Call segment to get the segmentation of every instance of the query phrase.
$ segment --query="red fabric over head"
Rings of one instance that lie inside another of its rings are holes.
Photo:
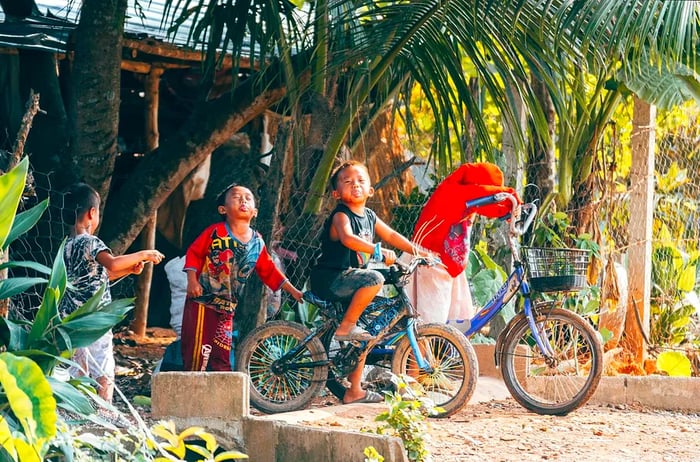
[[[465,163],[443,180],[425,204],[414,229],[413,241],[434,252],[439,253],[444,264],[446,264],[448,273],[454,277],[466,269],[468,248],[466,223],[470,222],[469,216],[475,213],[492,218],[500,218],[510,213],[511,203],[507,202],[476,207],[467,211],[465,205],[466,201],[502,192],[509,192],[517,197],[515,190],[503,185],[503,173],[497,165],[490,163]]]

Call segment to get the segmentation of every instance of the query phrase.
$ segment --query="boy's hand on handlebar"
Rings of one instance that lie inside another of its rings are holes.
[[[396,254],[393,250],[382,248],[381,251],[383,259],[387,265],[392,265],[396,260],[397,259]]]

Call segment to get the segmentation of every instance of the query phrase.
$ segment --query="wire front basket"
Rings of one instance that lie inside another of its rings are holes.
[[[527,269],[529,273],[530,288],[535,291],[542,292],[549,292],[578,290],[587,287],[587,271],[590,255],[590,250],[562,248],[522,248]]]

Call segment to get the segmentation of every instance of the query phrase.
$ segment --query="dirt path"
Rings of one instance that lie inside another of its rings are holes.
[[[470,461],[606,461],[647,461],[651,462],[700,460],[700,416],[636,408],[588,405],[565,417],[541,416],[528,412],[511,399],[469,405],[459,413],[447,419],[430,419],[427,424],[429,436],[428,446],[435,462]],[[336,412],[329,418],[305,423],[305,425],[337,428],[372,429],[378,426],[373,417],[385,409],[382,405],[343,406],[348,411]]]
[[[457,414],[447,419],[430,419],[427,423],[429,449],[435,462],[492,461],[555,461],[598,462],[617,461],[652,462],[666,461],[673,462],[700,460],[700,415],[679,413],[621,406],[587,405],[566,417],[542,416],[528,412],[511,399],[495,399],[482,394],[482,402],[473,402]],[[130,400],[136,395],[150,395],[150,372],[155,361],[160,357],[165,346],[172,341],[172,331],[149,331],[147,339],[137,344],[128,338],[117,337],[115,349],[118,366],[117,384]],[[319,399],[310,415],[322,416],[316,420],[300,422],[304,425],[359,430],[377,428],[374,417],[386,409],[385,404],[339,406],[334,398]]]

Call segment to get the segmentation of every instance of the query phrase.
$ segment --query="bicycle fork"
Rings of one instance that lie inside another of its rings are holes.
[[[415,357],[418,367],[428,373],[435,372],[430,362],[425,357],[416,335],[417,330],[415,324],[415,318],[409,318],[407,321],[407,326],[405,330],[405,333],[408,339]],[[430,355],[431,353],[426,347],[425,351],[426,355]]]

